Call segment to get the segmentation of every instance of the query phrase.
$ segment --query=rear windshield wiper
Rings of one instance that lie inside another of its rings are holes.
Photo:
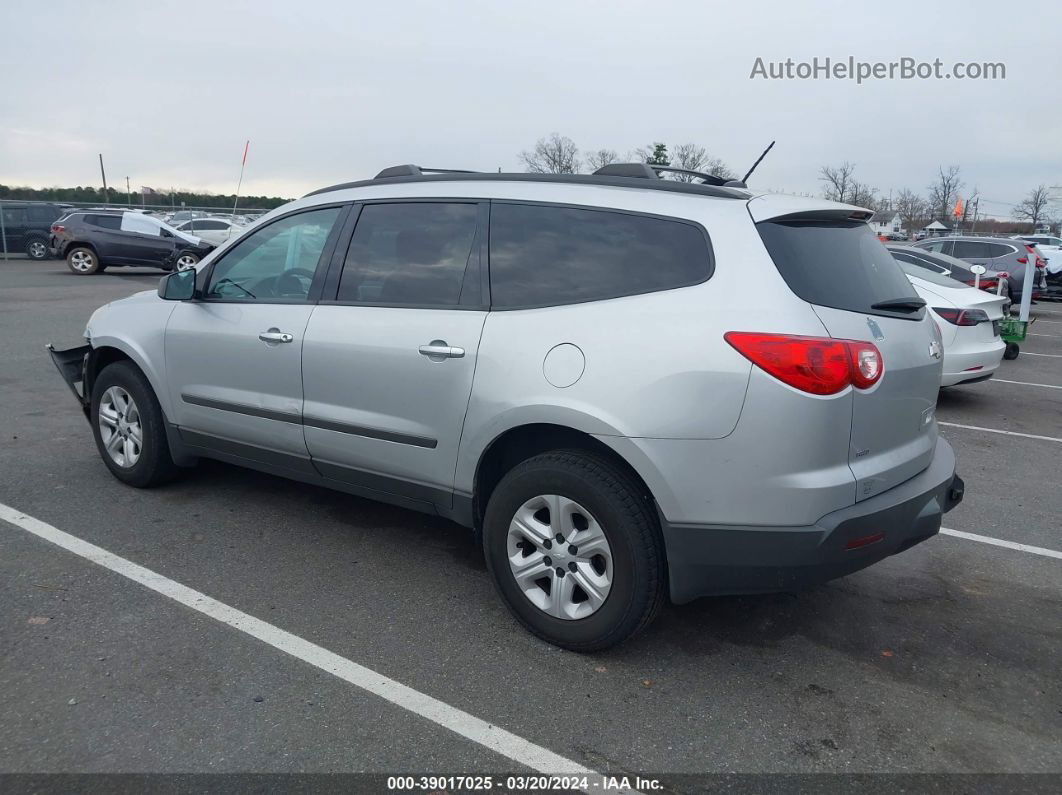
[[[881,301],[873,304],[871,308],[877,310],[887,310],[901,312],[914,312],[919,310],[926,306],[926,301],[918,297],[902,297]]]

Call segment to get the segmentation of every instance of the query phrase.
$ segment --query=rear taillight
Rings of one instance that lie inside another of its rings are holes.
[[[958,326],[975,326],[980,323],[990,321],[987,313],[982,310],[976,309],[968,309],[942,308],[934,307],[933,311],[943,319],[952,324]]]
[[[1020,264],[1027,264],[1028,261],[1027,257],[1020,257],[1015,261]]]
[[[883,362],[880,352],[872,343],[819,337],[743,332],[729,332],[724,335],[725,340],[740,353],[763,370],[792,387],[815,395],[829,395],[838,393],[850,385],[863,389],[873,386],[883,375]]]
[[[65,227],[61,225],[57,224],[53,224],[50,229],[51,233],[56,234],[61,233],[65,231]]]
[[[995,291],[998,285],[998,277],[987,277],[980,280],[968,280],[964,283],[970,286],[975,286],[981,289],[992,291]]]

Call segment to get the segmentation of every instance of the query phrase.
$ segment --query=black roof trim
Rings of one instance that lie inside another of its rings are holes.
[[[739,188],[641,177],[574,174],[552,174],[473,172],[458,172],[424,173],[428,169],[419,169],[422,173],[397,175],[337,184],[308,193],[303,198],[341,190],[389,184],[432,182],[532,182],[646,189],[730,199],[749,199],[752,194]],[[394,170],[390,168],[380,174]]]

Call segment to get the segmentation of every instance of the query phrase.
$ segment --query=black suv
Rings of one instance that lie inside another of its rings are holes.
[[[192,267],[203,257],[213,249],[214,245],[187,233],[176,230],[158,219],[144,213],[129,211],[80,210],[71,212],[51,225],[51,243],[58,257],[65,258],[71,271],[81,276],[102,272],[109,266],[144,266],[160,268],[167,271]]]
[[[21,202],[3,201],[0,205],[3,216],[2,232],[5,238],[6,250],[11,252],[24,251],[31,259],[44,260],[50,256],[49,243],[49,230],[52,223],[70,210],[70,205],[41,202]]]

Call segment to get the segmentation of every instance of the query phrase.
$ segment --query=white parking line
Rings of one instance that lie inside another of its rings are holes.
[[[1044,548],[966,532],[942,527],[939,533],[964,539],[1038,555],[1062,560],[1062,552]]]
[[[1040,316],[1037,317],[1037,322],[1041,323],[1045,323],[1062,324],[1062,320],[1048,320],[1044,319]],[[1055,316],[1054,314],[1050,316]]]
[[[1062,438],[1009,431],[1000,429],[981,427],[941,421],[938,420],[938,425],[998,434],[1062,443]]]
[[[1048,354],[1028,352],[1029,351],[1024,351],[1019,355],[1026,356],[1037,356],[1055,358],[1062,358],[1062,355],[1058,354]]]
[[[1027,336],[1047,337],[1048,338],[1062,339],[1062,335],[1042,334],[1031,332],[1027,332]]]
[[[223,623],[421,717],[533,770],[546,774],[601,776],[589,768],[394,680],[148,569],[0,503],[0,519],[79,556],[136,582],[153,591]]]
[[[1058,389],[1062,389],[1062,386],[1056,385],[1051,385],[1036,383],[1016,381],[996,378],[992,378],[990,382],[1014,384]]]

